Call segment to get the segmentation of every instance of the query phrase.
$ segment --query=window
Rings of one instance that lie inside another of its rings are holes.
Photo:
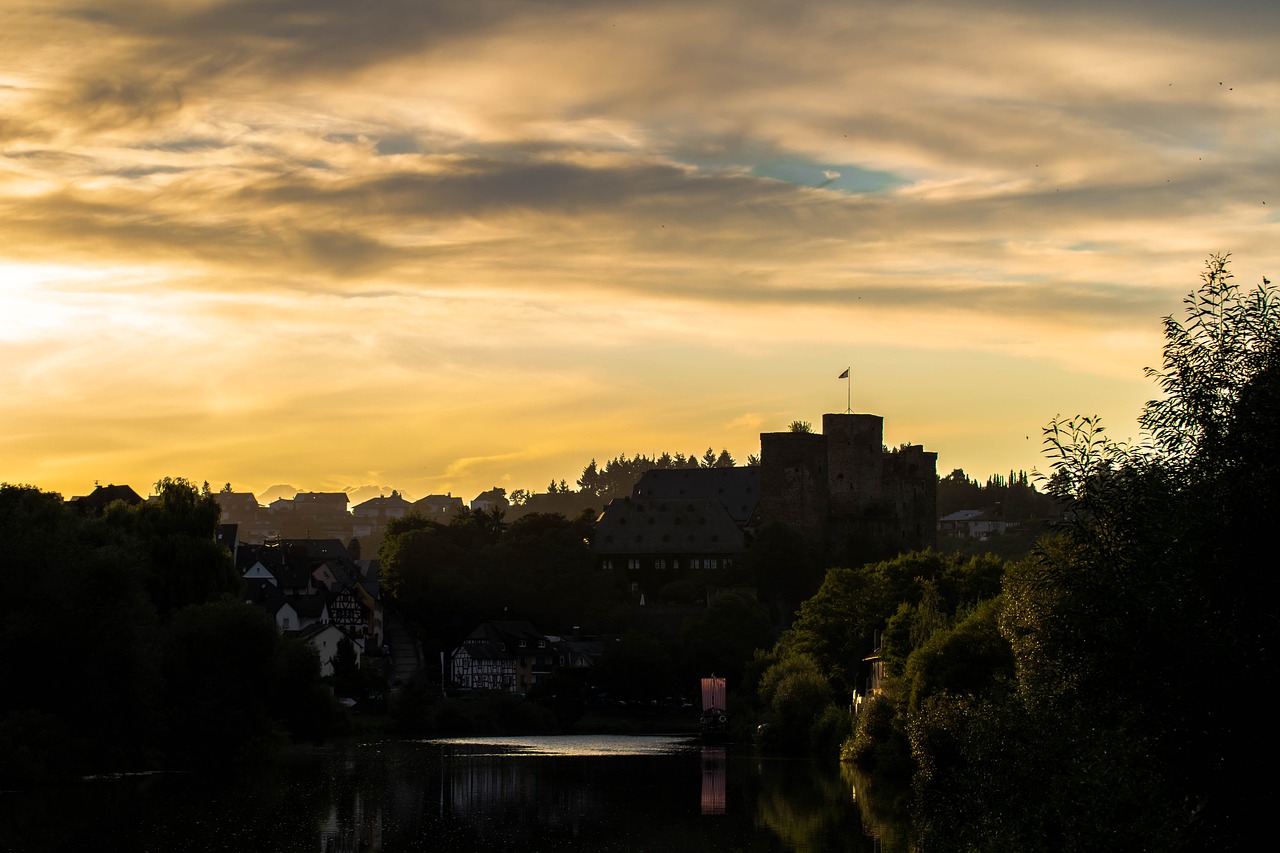
[[[607,570],[613,570],[613,564],[611,559],[603,559],[601,565],[602,569]]]
[[[692,558],[690,562],[690,568],[696,570],[701,568],[701,560],[696,558]]]
[[[706,569],[717,569],[717,560],[714,558],[710,558],[706,560]]]
[[[633,570],[638,570],[640,567],[640,560],[637,558],[629,558],[628,561],[628,569]]]
[[[661,570],[665,570],[667,567],[665,559],[658,558],[660,559],[655,559],[654,565],[655,569]]]

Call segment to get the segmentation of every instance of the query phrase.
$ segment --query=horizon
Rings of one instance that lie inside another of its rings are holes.
[[[279,483],[315,491],[374,489],[459,496],[574,481],[591,458],[728,449],[738,461],[759,450],[758,434],[847,408],[842,370],[852,368],[852,409],[883,416],[887,446],[913,442],[939,454],[940,475],[959,467],[974,477],[1045,469],[1040,430],[1055,416],[1099,415],[1116,439],[1135,438],[1141,406],[1158,392],[1142,371],[1161,362],[1161,318],[1179,312],[1210,254],[1229,251],[1241,286],[1279,275],[1279,6],[1251,0],[1041,4],[994,0],[896,5],[806,0],[780,15],[767,4],[727,2],[629,4],[388,2],[376,4],[204,1],[12,0],[0,12],[8,62],[0,73],[0,364],[0,479],[76,496],[103,482],[151,485],[166,475],[259,493]]]

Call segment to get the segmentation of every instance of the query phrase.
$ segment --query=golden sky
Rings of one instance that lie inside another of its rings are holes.
[[[1117,437],[1131,436],[1138,408],[1154,390],[1141,369],[1159,362],[1160,316],[1178,311],[1210,252],[1231,252],[1242,284],[1280,275],[1280,4],[1272,2],[764,2],[587,2],[512,0],[0,0],[0,479],[81,495],[96,481],[132,484],[141,493],[166,474],[259,492],[279,482],[310,490],[398,488],[413,498],[445,490],[469,498],[490,485],[542,489],[550,478],[574,480],[590,457],[727,448],[741,459],[758,450],[758,433],[846,408],[845,366],[853,367],[853,409],[885,416],[887,443],[920,442],[938,453],[941,474],[961,466],[974,475],[1040,466],[1040,428],[1056,414],[1101,414]]]

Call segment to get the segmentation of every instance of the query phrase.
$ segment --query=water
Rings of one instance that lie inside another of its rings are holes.
[[[0,794],[0,850],[127,849],[145,851],[572,851],[805,851],[868,851],[882,849],[864,830],[852,778],[838,767],[808,761],[761,757],[747,748],[706,748],[694,741],[665,737],[592,736],[352,742],[296,752],[277,766],[218,780],[188,773],[91,780],[53,792]]]

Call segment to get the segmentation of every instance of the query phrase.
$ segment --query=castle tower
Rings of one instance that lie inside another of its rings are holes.
[[[826,521],[830,513],[827,483],[827,442],[823,435],[794,432],[761,433],[761,469],[760,500],[757,506],[757,516],[763,524],[781,522],[799,530],[812,545],[820,547],[824,541]]]
[[[827,479],[830,498],[830,513],[835,516],[861,516],[873,511],[883,503],[884,470],[883,417],[869,414],[823,414],[823,432],[827,442]]]

